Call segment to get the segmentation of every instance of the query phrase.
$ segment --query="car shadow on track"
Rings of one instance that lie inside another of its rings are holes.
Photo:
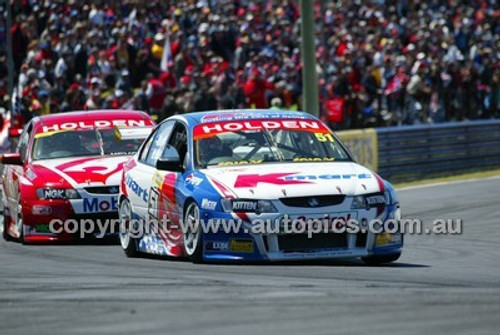
[[[236,267],[243,266],[254,266],[258,267],[261,266],[265,267],[270,266],[328,266],[336,267],[376,267],[399,268],[426,268],[431,267],[430,265],[422,264],[399,262],[375,265],[369,265],[360,260],[337,259],[333,260],[316,260],[282,261],[267,262],[261,261],[237,261],[215,262],[206,262],[202,264],[195,264],[193,265],[210,266],[232,266]],[[167,262],[188,263],[192,262],[186,258],[164,256],[148,254],[141,254],[138,258]]]
[[[70,241],[61,241],[39,242],[31,242],[24,244],[27,246],[86,246],[84,245],[91,246],[119,246],[119,241],[117,237],[106,237],[104,238],[93,238],[77,239]],[[17,241],[8,241],[8,243],[20,243]]]

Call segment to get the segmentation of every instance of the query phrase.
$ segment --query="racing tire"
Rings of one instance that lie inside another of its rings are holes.
[[[365,257],[361,258],[364,263],[368,265],[378,265],[390,263],[395,261],[398,260],[401,255],[401,253],[394,253],[396,254],[380,255]]]
[[[202,247],[203,234],[200,226],[199,225],[200,215],[200,211],[198,206],[195,201],[190,201],[192,202],[187,203],[184,217],[184,221],[186,228],[183,234],[183,241],[184,251],[188,258],[194,263],[203,263],[203,245]],[[194,227],[195,231],[190,230]],[[192,222],[193,224],[189,223]]]
[[[4,240],[7,241],[13,241],[14,239],[8,232],[8,227],[10,218],[9,217],[5,215],[5,211],[2,216],[3,216],[3,221],[2,226],[3,224],[3,230],[2,235]]]
[[[24,233],[24,222],[22,212],[22,207],[19,200],[18,210],[17,217],[16,227],[18,234],[18,242],[22,244],[25,244]]]
[[[139,252],[137,246],[137,241],[135,237],[131,236],[129,228],[132,218],[132,212],[130,203],[128,199],[124,199],[120,204],[119,211],[119,221],[120,219],[119,228],[119,237],[120,243],[124,252],[126,256],[130,258],[134,258],[139,256]]]

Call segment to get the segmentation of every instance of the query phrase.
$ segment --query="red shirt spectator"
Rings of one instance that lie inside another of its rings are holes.
[[[146,94],[149,99],[149,104],[152,109],[159,110],[162,108],[166,95],[166,89],[164,85],[160,79],[154,77],[149,80],[147,89]]]
[[[177,82],[174,75],[175,74],[170,71],[168,72],[163,72],[160,76],[160,80],[163,84],[165,88],[167,90],[176,88],[177,84]]]
[[[259,73],[257,70],[253,70],[249,80],[245,83],[244,88],[244,92],[247,97],[248,102],[251,107],[259,109],[263,108],[267,108],[266,93],[267,90],[274,90],[274,85],[268,82],[261,78]]]

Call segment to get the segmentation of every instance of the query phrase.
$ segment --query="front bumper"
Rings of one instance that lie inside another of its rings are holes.
[[[114,210],[101,211],[97,210],[88,212],[75,212],[75,205],[72,200],[40,200],[28,200],[23,203],[23,229],[24,241],[28,243],[61,242],[67,242],[89,237],[94,236],[117,236],[118,228],[118,212]],[[76,200],[81,203],[81,199]]]
[[[275,229],[271,232],[261,232],[257,233],[253,230],[250,222],[244,221],[241,228],[236,232],[232,232],[222,229],[216,232],[204,233],[203,250],[204,260],[209,262],[228,261],[281,261],[312,260],[367,257],[373,255],[385,255],[401,253],[403,245],[403,238],[400,232],[390,234],[385,232],[375,233],[369,231],[354,233],[323,233],[312,234],[309,238],[308,234],[285,234]],[[315,213],[302,214],[298,213],[291,214],[290,217],[307,215],[313,217],[327,213],[332,217],[346,215],[359,221],[379,219],[384,222],[389,219],[394,219],[398,209],[396,205],[390,205],[385,207],[384,211],[377,215],[376,209],[354,211],[350,210],[340,213],[336,212],[335,209],[324,209]],[[235,219],[236,215],[232,214],[216,212],[204,212],[204,220],[217,219],[224,219],[228,220]],[[281,214],[260,215],[264,221],[268,219],[272,222],[280,222]]]

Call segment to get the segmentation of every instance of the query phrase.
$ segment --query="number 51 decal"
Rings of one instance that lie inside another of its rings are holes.
[[[329,134],[319,133],[315,133],[316,138],[321,142],[334,142],[334,138],[333,135]]]

